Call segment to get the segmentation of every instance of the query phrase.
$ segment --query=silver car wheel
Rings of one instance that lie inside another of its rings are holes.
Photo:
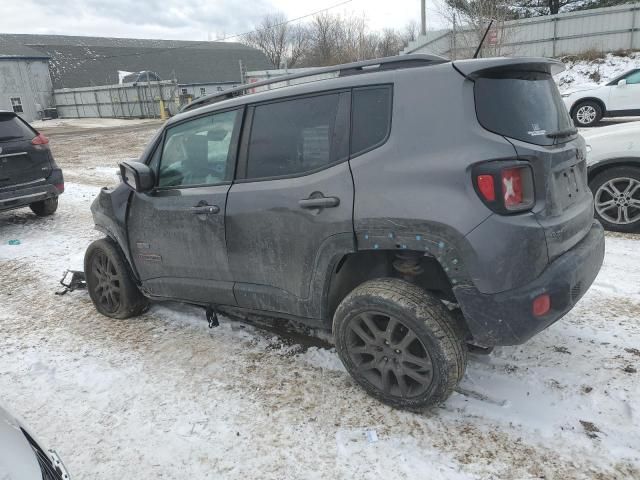
[[[633,178],[614,178],[601,185],[596,192],[594,202],[597,213],[606,221],[617,225],[628,225],[640,221],[640,181]]]
[[[597,114],[596,110],[593,106],[589,105],[583,105],[578,109],[576,113],[576,117],[579,123],[583,125],[587,125],[592,124],[596,120]]]

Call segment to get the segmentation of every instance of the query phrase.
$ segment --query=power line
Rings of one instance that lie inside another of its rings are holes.
[[[183,45],[161,49],[155,49],[151,52],[138,52],[126,54],[106,56],[97,56],[93,57],[89,56],[69,57],[64,58],[65,61],[72,60],[100,60],[148,55],[156,53],[161,53],[169,51],[196,47],[213,43],[209,41],[203,41],[201,42],[191,42],[187,45]],[[286,24],[295,22],[330,10],[352,2],[354,0],[345,0],[341,2],[311,13],[275,24],[266,29],[272,29]],[[231,35],[215,41],[220,43],[231,39],[244,36],[259,30],[255,29],[245,32]],[[88,48],[98,48],[95,46],[85,46]]]

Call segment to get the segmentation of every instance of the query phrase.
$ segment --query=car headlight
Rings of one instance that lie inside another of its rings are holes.
[[[586,152],[589,153],[593,150],[592,149],[591,145],[588,145],[587,143],[586,148]]]

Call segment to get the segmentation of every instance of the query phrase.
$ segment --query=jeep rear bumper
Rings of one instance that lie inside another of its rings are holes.
[[[552,324],[570,311],[592,284],[600,269],[604,256],[604,232],[602,226],[595,220],[587,235],[576,245],[551,263],[538,278],[523,287],[495,294],[482,294],[473,286],[455,286],[454,291],[475,344],[484,346],[507,345],[516,345],[521,344]],[[534,316],[532,309],[533,300],[540,295],[547,293],[551,298],[551,310],[541,317]]]

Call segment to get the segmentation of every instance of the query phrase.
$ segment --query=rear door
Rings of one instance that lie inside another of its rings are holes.
[[[593,222],[593,207],[592,196],[587,184],[587,175],[584,140],[577,133],[567,134],[574,128],[551,75],[540,71],[511,71],[503,69],[495,72],[487,72],[475,80],[475,96],[478,119],[484,128],[504,136],[514,145],[518,159],[528,161],[533,168],[536,200],[533,212],[545,232],[549,256],[551,260],[563,253],[584,237]]]
[[[133,193],[128,216],[129,241],[135,265],[144,287],[154,295],[202,303],[234,305],[233,283],[228,264],[225,237],[225,222],[226,198],[234,173],[238,134],[242,115],[241,108],[192,118],[168,128],[150,164],[157,172],[157,187],[149,193]]]
[[[32,145],[31,141],[38,134],[29,125],[13,113],[0,113],[0,189],[9,190],[23,186],[34,185],[45,180],[49,176],[51,169],[49,148],[46,146]]]
[[[353,184],[348,162],[348,129],[349,92],[332,92],[317,95],[286,99],[250,107],[239,165],[239,177],[230,189],[227,208],[227,243],[231,272],[236,283],[234,289],[238,304],[244,307],[292,314],[312,318],[320,318],[318,299],[322,296],[322,286],[315,280],[326,278],[331,260],[338,251],[353,251]]]

